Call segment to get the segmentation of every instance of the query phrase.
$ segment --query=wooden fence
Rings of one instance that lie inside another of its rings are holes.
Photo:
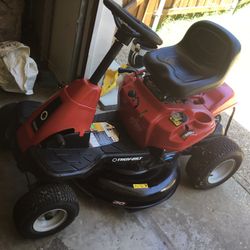
[[[237,6],[245,3],[250,2],[250,0],[165,0],[165,5],[163,11],[159,12],[158,8],[161,1],[159,0],[123,0],[124,7],[131,13],[146,24],[152,26],[157,15],[165,16],[181,14],[200,13],[218,11],[223,11],[234,10]]]
[[[160,0],[123,0],[123,3],[126,9],[132,14],[142,21],[147,25],[152,25],[152,22],[154,18],[156,10],[157,10]]]
[[[167,0],[165,6],[164,10],[163,15],[173,15],[180,14],[199,13],[206,12],[219,11],[223,11],[232,10],[237,6],[238,2],[238,0]]]

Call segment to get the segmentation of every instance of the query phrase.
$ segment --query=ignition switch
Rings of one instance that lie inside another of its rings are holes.
[[[134,90],[129,90],[128,92],[128,96],[131,98],[136,98],[136,91]]]

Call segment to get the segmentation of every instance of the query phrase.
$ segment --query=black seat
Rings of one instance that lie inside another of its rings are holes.
[[[241,48],[240,42],[228,31],[219,25],[209,21],[199,21],[191,26],[181,41],[174,46],[154,50],[148,53],[144,57],[144,64],[146,68],[151,75],[153,81],[164,95],[169,95],[182,98],[199,93],[204,92],[210,89],[218,86],[223,83],[226,74],[233,63]]]

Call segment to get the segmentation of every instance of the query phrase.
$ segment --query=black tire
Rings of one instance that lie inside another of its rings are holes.
[[[18,230],[23,237],[32,239],[44,237],[55,233],[60,231],[73,222],[73,221],[79,212],[79,204],[76,195],[70,186],[65,184],[46,184],[38,187],[25,194],[16,204],[14,208],[13,215],[14,221]],[[48,224],[40,224],[44,222]],[[40,220],[38,219],[40,216]]]
[[[217,137],[212,137],[194,147],[192,151],[192,155],[187,164],[186,169],[187,174],[193,186],[198,189],[209,189],[217,186],[223,183],[231,177],[239,168],[243,159],[243,153],[239,146],[233,141],[227,137],[223,136],[215,136]]]

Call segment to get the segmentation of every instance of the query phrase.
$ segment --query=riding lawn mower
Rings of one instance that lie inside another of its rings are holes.
[[[29,191],[17,201],[12,215],[18,231],[26,238],[38,238],[53,234],[63,229],[73,221],[79,212],[79,203],[73,188],[77,187],[86,194],[103,200],[113,205],[135,211],[156,205],[166,200],[173,195],[180,182],[179,158],[184,155],[190,156],[185,170],[194,188],[207,189],[218,186],[230,178],[240,167],[244,155],[236,143],[226,136],[235,110],[236,101],[234,92],[224,81],[226,75],[241,50],[240,42],[228,31],[219,25],[210,21],[200,21],[193,24],[188,30],[181,41],[174,46],[158,48],[162,43],[161,38],[153,31],[126,11],[112,0],[104,0],[104,4],[112,12],[117,28],[114,43],[90,79],[77,79],[65,86],[44,103],[29,101],[8,104],[0,109],[0,135],[1,145],[11,150],[16,160],[18,168],[27,176]],[[127,46],[132,42],[137,45],[139,58],[140,69],[130,67],[120,70],[124,78],[119,90],[119,106],[117,110],[98,113],[97,108],[101,90],[99,83],[110,65],[124,45]],[[225,130],[222,125],[222,112],[230,108],[234,108]],[[98,145],[92,144],[93,136],[102,140],[104,135],[109,139]],[[140,48],[151,48],[146,53],[140,53]],[[31,183],[29,175],[34,179]]]

